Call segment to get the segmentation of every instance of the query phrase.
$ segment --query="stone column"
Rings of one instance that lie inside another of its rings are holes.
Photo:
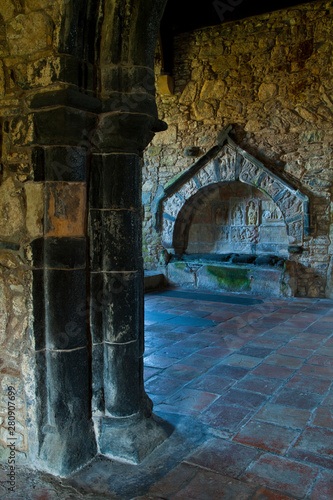
[[[95,150],[92,156],[90,181],[89,216],[91,268],[91,327],[93,348],[93,412],[100,451],[104,455],[137,463],[165,439],[166,433],[151,416],[151,403],[144,391],[143,378],[144,328],[143,307],[143,284],[141,180],[142,159],[140,153],[153,134],[152,130],[164,125],[147,113],[115,111],[103,114],[100,118],[100,126],[94,142]]]
[[[99,25],[98,66],[99,70],[98,95],[103,106],[93,143],[90,178],[89,215],[91,278],[90,287],[91,321],[93,368],[93,415],[99,448],[104,455],[137,463],[166,438],[166,433],[151,416],[152,404],[144,392],[143,377],[144,326],[143,319],[143,273],[141,231],[142,212],[141,201],[141,182],[142,152],[157,131],[165,129],[167,125],[158,120],[155,99],[154,55],[160,20],[166,0],[142,0],[132,1],[114,0],[113,2],[103,1],[103,18]]]
[[[90,111],[95,107],[98,112],[99,101],[70,90],[39,93],[31,100],[31,124],[32,160],[35,182],[42,186],[44,197],[44,235],[32,241],[29,248],[33,268],[33,322],[36,375],[36,418],[37,442],[32,442],[31,453],[34,463],[39,468],[64,477],[84,465],[96,455],[97,450],[91,414],[91,365],[89,323],[87,265],[86,199],[88,138],[96,123],[96,115]],[[69,105],[62,105],[65,100]]]

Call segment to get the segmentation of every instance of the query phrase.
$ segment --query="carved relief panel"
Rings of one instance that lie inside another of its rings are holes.
[[[181,234],[177,240],[184,241],[182,234],[192,234],[199,235],[199,225],[208,224],[211,228],[207,233],[206,229],[200,234],[210,234],[210,241],[203,248],[207,249],[209,244],[214,251],[222,252],[279,253],[287,254],[289,244],[303,245],[304,231],[308,229],[308,198],[265,167],[262,163],[240,148],[224,130],[219,136],[216,145],[192,165],[190,179],[187,171],[184,176],[184,183],[179,182],[179,176],[175,182],[178,186],[169,185],[166,189],[159,205],[167,217],[157,219],[163,223],[163,239],[172,245],[172,232],[174,227],[198,225],[189,232],[177,230]],[[184,214],[182,210],[185,204],[188,221],[178,221],[180,212]],[[213,204],[208,205],[211,193],[216,189],[220,194],[214,197]],[[208,190],[202,189],[203,195],[198,204],[201,188],[208,186]],[[200,237],[196,237],[196,243],[199,254]],[[201,213],[196,219],[195,214],[196,210]],[[178,219],[174,223],[171,219]],[[226,127],[226,131],[232,128]]]

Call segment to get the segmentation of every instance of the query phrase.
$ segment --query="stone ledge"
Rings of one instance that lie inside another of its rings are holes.
[[[145,271],[144,274],[144,290],[146,291],[150,291],[159,289],[167,287],[166,286],[166,279],[164,274],[159,272],[151,271]]]

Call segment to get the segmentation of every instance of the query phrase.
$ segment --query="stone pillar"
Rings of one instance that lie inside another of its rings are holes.
[[[167,125],[158,120],[155,96],[154,54],[160,19],[167,0],[142,0],[132,1],[114,0],[113,2],[103,1],[103,18],[99,26],[98,64],[99,70],[98,95],[101,100],[102,110],[93,143],[90,178],[89,215],[91,280],[90,287],[91,321],[93,367],[93,416],[100,453],[107,456],[138,463],[153,449],[165,439],[166,433],[151,416],[152,404],[144,392],[143,375],[144,326],[143,319],[143,274],[141,225],[142,221],[141,182],[142,152],[157,131],[165,129]]]
[[[144,290],[142,248],[142,207],[141,203],[142,161],[140,153],[152,136],[152,129],[164,125],[147,113],[110,112],[100,116],[100,128],[94,141],[95,149],[92,155],[90,180],[89,213],[91,272],[91,321],[93,364],[93,412],[100,452],[107,456],[138,463],[166,438],[166,433],[155,421],[151,414],[152,405],[144,390],[143,377],[144,327],[143,294]]]
[[[31,102],[32,160],[35,182],[42,186],[44,194],[44,237],[33,240],[29,246],[33,272],[33,323],[36,373],[36,418],[37,440],[31,448],[34,463],[40,468],[54,474],[65,476],[83,466],[96,455],[97,450],[91,414],[91,365],[89,323],[87,264],[88,257],[86,224],[87,214],[86,200],[88,137],[96,122],[96,115],[86,109],[99,105],[99,101],[69,90],[38,94]],[[73,105],[63,106],[64,101]]]

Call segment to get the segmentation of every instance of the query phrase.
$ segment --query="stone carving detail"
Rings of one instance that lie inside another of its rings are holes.
[[[298,214],[302,215],[302,210],[303,206],[302,202],[293,193],[289,191],[286,191],[280,199],[276,202],[280,209],[284,214],[286,219],[287,219]]]
[[[268,175],[265,175],[261,182],[260,187],[263,189],[273,198],[281,192],[284,188],[284,186],[279,182],[272,177]]]
[[[250,162],[246,159],[243,159],[242,164],[242,166],[240,174],[240,180],[247,183],[251,185],[256,185],[260,176],[262,172],[262,170],[256,165]]]
[[[231,210],[231,225],[240,225],[244,224],[244,220],[243,207],[241,203],[234,203]]]
[[[220,171],[221,179],[222,181],[226,181],[235,180],[235,170],[236,158],[236,154],[229,149],[231,148],[225,148],[224,154],[220,157],[219,161],[220,165]]]
[[[267,225],[279,223],[283,222],[283,217],[281,212],[274,202],[267,201],[263,201],[262,204],[262,223]]]
[[[163,234],[163,242],[166,246],[171,247],[173,242],[173,238],[174,222],[164,217],[163,218],[163,226],[162,230]]]
[[[197,174],[196,176],[200,182],[201,186],[205,186],[211,183],[217,182],[216,181],[216,177],[213,164],[211,163],[206,166],[206,167],[201,169]]]
[[[179,212],[183,204],[181,200],[177,195],[173,195],[173,196],[167,199],[163,204],[163,212],[170,215],[176,219]]]
[[[255,200],[250,200],[247,205],[246,210],[246,222],[248,226],[258,225],[259,223],[259,209],[258,204]]]
[[[290,243],[298,243],[302,242],[303,238],[303,222],[304,221],[300,220],[288,224],[288,234],[291,240]]]
[[[193,178],[186,182],[186,184],[179,190],[179,194],[186,200],[188,199],[195,194],[198,190],[198,188]]]
[[[258,231],[258,227],[252,227],[254,228],[246,227],[232,227],[231,230],[232,240],[233,242],[237,241],[242,242],[258,243],[258,237],[259,233]]]
[[[210,251],[229,252],[237,251],[235,244],[239,240],[241,252],[274,252],[286,255],[288,244],[302,245],[304,235],[304,224],[307,223],[308,198],[271,172],[259,161],[238,147],[230,137],[222,134],[218,139],[217,144],[196,163],[184,175],[182,185],[178,176],[175,182],[180,186],[167,186],[160,204],[165,214],[178,222],[163,221],[163,238],[172,248],[173,228],[177,228],[176,240],[185,245],[186,226],[194,224],[199,236],[196,240],[197,249],[204,238],[203,225],[210,225],[210,239],[206,245],[213,247]],[[191,220],[179,220],[179,215],[185,202],[188,209],[187,214],[191,216]],[[198,191],[206,186],[210,187],[203,191],[203,197],[190,200]],[[220,195],[211,196],[218,184]],[[193,222],[196,209],[200,215]],[[257,244],[256,250],[252,244]],[[220,194],[225,188],[224,195]],[[208,208],[207,202],[212,203]],[[157,221],[161,222],[162,216]]]

